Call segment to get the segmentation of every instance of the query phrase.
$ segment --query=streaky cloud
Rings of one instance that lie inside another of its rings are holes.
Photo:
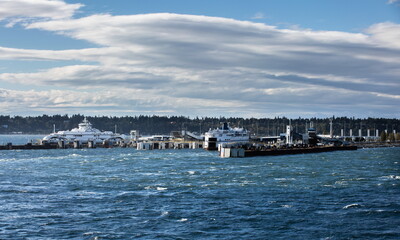
[[[18,23],[31,22],[38,18],[43,19],[62,19],[69,18],[73,16],[77,10],[84,6],[83,4],[68,4],[63,1],[59,0],[2,0],[0,10],[0,21],[8,21],[7,27],[11,27]]]
[[[265,24],[215,17],[162,13],[150,14],[114,16],[109,14],[90,15],[86,17],[43,20],[23,24],[28,29],[38,29],[89,42],[99,47],[85,49],[41,50],[0,47],[0,59],[8,59],[44,61],[59,61],[78,60],[83,64],[41,70],[29,73],[0,73],[0,81],[16,82],[27,85],[50,86],[54,88],[66,87],[78,90],[69,92],[68,96],[81,95],[80,91],[97,90],[96,98],[102,99],[105,108],[107,102],[120,112],[161,111],[178,114],[187,113],[201,115],[210,114],[219,115],[236,113],[245,116],[280,113],[285,110],[288,115],[299,115],[301,111],[325,114],[337,114],[353,112],[361,116],[365,114],[376,116],[387,114],[399,116],[388,110],[399,103],[400,47],[398,42],[400,25],[393,23],[377,23],[359,34],[335,31],[315,31],[308,29],[281,29]],[[89,107],[84,101],[77,101],[75,107],[85,109]],[[45,93],[63,95],[61,90]],[[62,106],[50,101],[49,106]],[[121,92],[125,94],[114,94],[109,92]],[[149,106],[146,100],[155,105]]]

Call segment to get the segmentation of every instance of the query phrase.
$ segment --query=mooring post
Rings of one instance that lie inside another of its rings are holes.
[[[61,140],[59,141],[58,142],[58,147],[64,149],[65,147],[65,141]]]
[[[74,148],[77,149],[81,147],[80,145],[80,141],[76,140],[74,142]]]
[[[88,148],[95,148],[95,146],[94,141],[88,141]]]

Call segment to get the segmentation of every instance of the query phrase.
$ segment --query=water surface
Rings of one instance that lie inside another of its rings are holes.
[[[115,148],[111,149],[84,149],[0,151],[0,239],[400,239],[400,148],[360,149],[362,150],[285,156],[276,156],[230,159],[218,158],[217,153],[200,150],[164,150],[142,151]]]

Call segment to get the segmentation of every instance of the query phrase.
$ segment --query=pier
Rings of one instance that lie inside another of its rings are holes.
[[[8,143],[4,145],[0,145],[0,150],[29,150],[52,149],[73,149],[96,148],[133,148],[138,150],[175,149],[195,149],[203,147],[203,141],[151,141],[141,142],[131,141],[127,143],[123,142],[124,141],[118,142],[104,141],[101,143],[97,143],[93,141],[89,141],[85,143],[82,143],[78,141],[69,142],[65,141],[60,141],[56,143],[52,142],[53,143],[43,142],[38,144],[34,144],[30,143],[19,145],[15,145],[11,143]]]
[[[352,150],[356,150],[359,148],[356,146],[325,146],[303,147],[302,146],[298,147],[272,148],[266,148],[263,146],[241,145],[231,146],[223,146],[219,149],[219,153],[220,157],[227,158],[247,157],[266,156],[288,155],[295,154],[318,153],[324,152],[339,151]]]

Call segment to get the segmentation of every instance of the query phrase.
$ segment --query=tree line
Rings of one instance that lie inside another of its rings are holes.
[[[138,130],[142,135],[163,134],[169,134],[174,131],[178,131],[185,130],[193,132],[202,133],[215,128],[220,127],[221,123],[228,122],[233,127],[241,127],[245,128],[255,135],[278,135],[286,131],[286,126],[290,122],[295,132],[302,133],[306,132],[306,129],[312,126],[321,134],[329,134],[330,130],[330,119],[332,119],[332,126],[334,135],[340,135],[343,128],[344,135],[349,135],[351,129],[354,135],[358,135],[360,129],[362,129],[362,135],[367,135],[367,129],[370,129],[370,135],[374,137],[377,129],[380,134],[384,131],[392,133],[394,129],[397,134],[400,129],[400,119],[378,118],[360,118],[342,117],[322,118],[300,118],[291,119],[284,117],[264,118],[214,117],[197,117],[193,118],[182,116],[151,116],[142,115],[138,116],[86,116],[95,128],[105,131],[110,131],[128,134],[132,130]],[[69,130],[78,126],[85,116],[80,114],[66,115],[18,116],[14,116],[0,115],[0,134],[24,133],[25,134],[48,134],[52,132],[55,125],[56,131],[63,130]]]

